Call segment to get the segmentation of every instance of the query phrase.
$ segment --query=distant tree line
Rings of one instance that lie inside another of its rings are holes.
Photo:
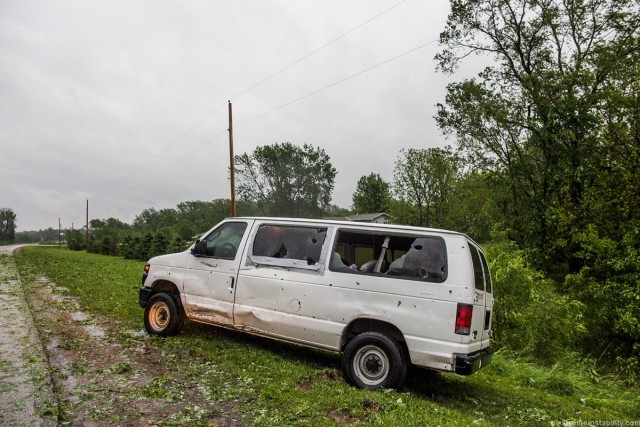
[[[68,233],[74,231],[71,229],[64,229],[60,230],[56,228],[48,227],[48,228],[35,231],[21,231],[15,233],[15,243],[42,243],[57,244],[60,238],[60,234],[62,231],[62,236],[66,241]]]
[[[144,210],[135,217],[132,224],[124,223],[116,218],[100,219],[92,219],[89,223],[89,229],[88,252],[116,256],[121,256],[127,259],[146,260],[154,256],[174,252],[183,251],[193,243],[201,234],[226,217],[230,216],[230,201],[226,199],[218,199],[210,202],[200,201],[191,201],[179,203],[175,209],[161,209],[149,208]],[[82,231],[67,231],[67,246],[73,250],[85,250],[85,238]],[[243,212],[244,204],[239,203],[239,211]]]

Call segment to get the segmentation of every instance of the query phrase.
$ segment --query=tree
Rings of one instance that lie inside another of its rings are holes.
[[[495,175],[489,172],[470,170],[460,176],[456,183],[450,203],[448,213],[443,227],[465,233],[480,243],[491,241],[491,231],[495,224],[504,222],[504,216],[498,201],[502,200],[504,191],[496,181]]]
[[[346,217],[353,214],[353,212],[348,209],[342,208],[336,205],[331,204],[326,208],[325,212],[325,216],[330,217]]]
[[[362,176],[357,183],[356,190],[352,197],[353,203],[353,208],[356,213],[374,213],[389,212],[391,197],[390,186],[387,182],[383,180],[379,174],[372,173],[366,176]]]
[[[557,1],[517,0],[452,1],[452,11],[440,39],[445,48],[437,57],[440,69],[452,73],[462,59],[472,53],[483,53],[493,56],[495,65],[488,67],[475,79],[448,85],[446,105],[439,105],[437,122],[446,134],[453,135],[476,167],[501,171],[509,187],[508,201],[514,236],[521,245],[543,250],[547,257],[539,263],[565,260],[568,271],[577,271],[574,255],[580,250],[571,237],[570,229],[586,226],[603,214],[606,219],[619,210],[598,202],[604,209],[594,215],[593,205],[585,202],[592,190],[597,190],[604,171],[622,164],[638,170],[638,68],[640,14],[634,0]],[[638,197],[631,195],[631,208],[638,208]],[[628,220],[637,214],[629,214],[616,219]],[[628,176],[615,178],[627,183]]]
[[[448,85],[445,104],[438,105],[437,122],[445,134],[454,136],[467,159],[473,166],[489,171],[497,180],[501,209],[512,236],[543,271],[564,285],[559,289],[584,301],[591,336],[598,338],[585,342],[585,348],[600,356],[605,349],[630,358],[640,349],[639,313],[640,305],[637,295],[638,264],[632,262],[640,247],[637,230],[640,222],[640,197],[637,191],[637,180],[640,164],[640,10],[634,0],[453,0],[451,12],[440,38],[443,51],[436,56],[440,69],[451,74],[469,54],[487,54],[494,62],[475,78]],[[636,367],[640,373],[640,362],[636,356]]]
[[[161,230],[165,230],[170,229],[176,225],[178,221],[176,209],[165,209],[157,210],[153,208],[148,208],[134,218],[133,227],[136,231],[150,231],[155,232]]]
[[[105,235],[99,240],[98,245],[98,253],[104,255],[114,255],[112,256],[118,255],[118,251],[117,242],[107,235]]]
[[[180,232],[181,237],[186,240],[190,239],[195,234],[203,233],[222,220],[231,215],[231,203],[229,199],[217,199],[210,202],[202,201],[192,201],[182,202],[177,205],[177,212],[178,222],[182,228]],[[191,234],[187,235],[187,228],[191,229]]]
[[[85,242],[85,236],[81,231],[76,229],[66,230],[65,234],[67,242],[67,246],[70,250],[79,251],[84,250]]]
[[[90,228],[89,251],[95,253],[99,253],[107,255],[118,255],[119,251],[119,244],[123,241],[125,236],[131,232],[131,226],[115,218],[109,218],[105,220],[93,219],[89,222]]]
[[[238,191],[240,199],[249,202],[255,203],[262,214],[275,216],[318,217],[323,215],[324,211],[329,205],[334,185],[336,170],[330,163],[330,159],[323,149],[306,144],[300,147],[287,142],[257,147],[252,154],[244,154],[234,157],[238,175]]]
[[[150,257],[161,255],[168,253],[168,250],[170,242],[166,235],[161,232],[157,232],[153,237],[151,242],[151,246],[149,252]]]
[[[438,148],[401,150],[401,154],[396,163],[393,186],[397,198],[409,205],[400,204],[405,210],[408,206],[411,210],[403,212],[403,217],[409,217],[409,224],[428,227],[445,227],[450,204],[459,175],[459,159],[450,147],[443,149]]]
[[[15,239],[16,219],[16,214],[9,208],[2,208],[0,211],[0,242],[7,243],[13,243]]]
[[[183,251],[189,247],[191,242],[188,240],[186,243],[185,240],[179,236],[176,236],[171,242],[168,249],[169,252],[172,253],[182,252]]]

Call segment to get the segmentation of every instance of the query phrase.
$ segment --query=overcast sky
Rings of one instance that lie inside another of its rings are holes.
[[[433,57],[438,52],[437,35],[443,30],[449,7],[447,0],[232,0],[172,1],[0,0],[0,207],[10,207],[17,215],[18,231],[57,227],[59,217],[63,227],[81,228],[85,221],[85,202],[89,198],[90,218],[116,217],[128,223],[145,208],[173,208],[181,201],[229,198],[227,99],[233,103],[235,153],[252,152],[256,146],[277,142],[308,143],[326,150],[338,172],[332,202],[348,209],[358,178],[374,172],[391,182],[395,162],[402,148],[440,147],[448,144],[434,123],[435,104],[444,100],[446,82],[464,78],[436,73]],[[259,82],[369,20],[360,27],[255,87]],[[389,62],[384,62],[431,41],[432,43]],[[343,81],[378,64],[382,65]]]

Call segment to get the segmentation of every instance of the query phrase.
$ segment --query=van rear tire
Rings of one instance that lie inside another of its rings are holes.
[[[343,368],[346,379],[351,384],[360,388],[372,390],[383,388],[396,388],[402,385],[406,377],[408,363],[402,347],[394,340],[380,333],[374,332],[365,332],[358,335],[350,341],[345,348],[343,359]]]
[[[179,333],[184,322],[184,315],[181,308],[178,307],[172,297],[164,293],[157,293],[150,298],[145,308],[144,317],[145,328],[149,334],[153,334],[165,336],[175,335]]]

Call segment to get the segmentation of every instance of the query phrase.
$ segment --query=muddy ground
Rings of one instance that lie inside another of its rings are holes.
[[[34,324],[31,312],[25,300],[25,296],[14,261],[11,255],[16,246],[0,246],[0,420],[0,426],[48,426],[57,425],[57,421],[52,416],[51,406],[55,404],[52,381],[44,350],[40,340],[38,331]]]
[[[128,330],[112,321],[106,322],[81,311],[76,301],[45,276],[38,277],[33,283],[21,283],[12,257],[6,254],[11,251],[5,247],[0,262],[0,409],[0,426],[54,426],[58,425],[89,426],[118,425],[127,426],[180,425],[239,425],[241,419],[229,408],[210,401],[185,377],[182,382],[179,374],[171,371],[159,349],[143,330]]]

